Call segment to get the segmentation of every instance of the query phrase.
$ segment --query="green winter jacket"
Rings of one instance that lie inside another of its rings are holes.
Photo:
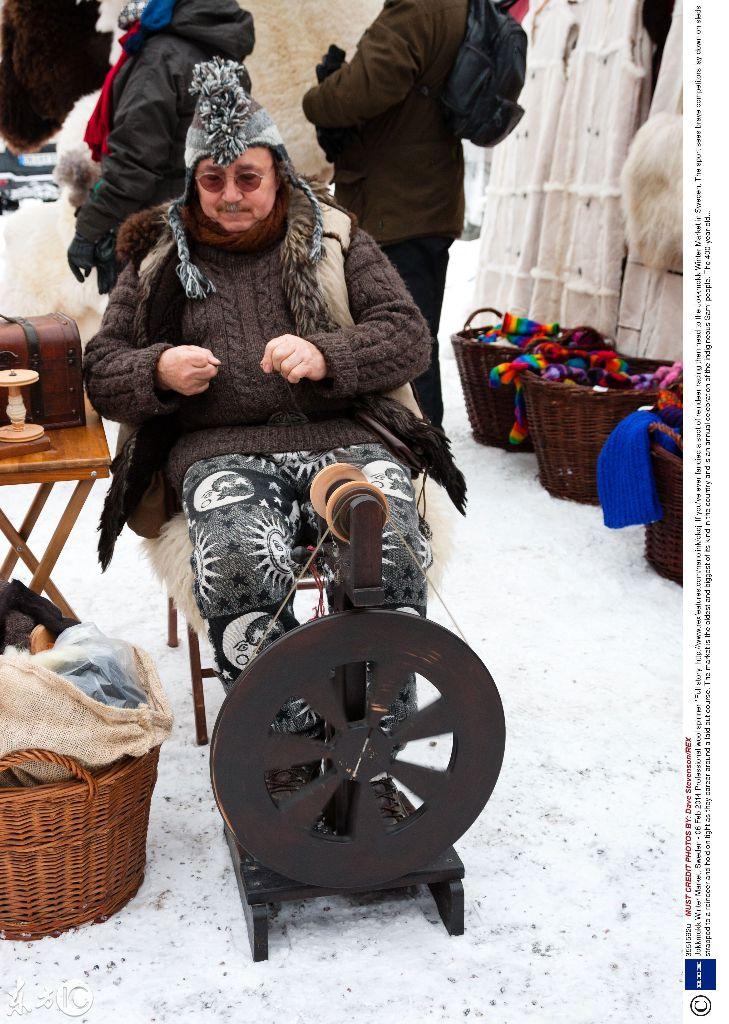
[[[254,42],[253,20],[250,14],[240,8],[236,0],[178,0],[169,26],[147,40],[139,54],[125,64],[114,81],[112,100],[112,129],[108,137],[109,154],[102,159],[100,180],[78,212],[76,230],[89,242],[95,242],[131,214],[182,194],[185,174],[184,159],[185,137],[193,115],[196,99],[188,93],[194,64],[217,56],[241,62],[252,51]]]
[[[462,231],[464,212],[462,143],[448,132],[437,96],[451,70],[466,29],[468,0],[386,0],[382,12],[361,38],[351,61],[304,95],[303,110],[309,121],[321,127],[355,127],[352,139],[335,163],[336,200],[357,216],[361,226],[382,245],[428,235],[457,237]]]

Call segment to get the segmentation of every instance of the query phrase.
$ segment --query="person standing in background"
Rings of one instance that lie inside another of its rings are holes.
[[[69,266],[80,283],[96,268],[101,295],[112,290],[117,276],[115,245],[117,227],[131,214],[181,194],[185,184],[185,140],[196,103],[189,91],[193,67],[200,61],[216,56],[240,62],[253,51],[254,40],[253,17],[234,0],[130,0],[120,12],[119,27],[123,30],[121,58],[109,72],[85,135],[94,159],[101,163],[101,176],[77,214],[76,232],[68,251]]]
[[[437,339],[450,246],[461,233],[464,219],[463,156],[461,142],[447,130],[438,97],[450,73],[466,29],[468,0],[385,0],[383,10],[359,41],[355,55],[306,93],[303,100],[304,116],[320,129],[335,129],[334,178],[337,201],[356,215],[362,228],[374,237],[393,263],[428,322],[432,338],[431,366],[414,382],[423,409],[434,425],[442,425],[443,409]]]

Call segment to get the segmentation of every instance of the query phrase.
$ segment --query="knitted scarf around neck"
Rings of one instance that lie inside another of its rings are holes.
[[[286,228],[286,221],[289,204],[289,187],[284,183],[279,186],[273,208],[268,216],[245,231],[235,233],[227,232],[215,221],[205,215],[196,195],[191,204],[182,208],[182,217],[185,227],[196,242],[232,252],[253,253],[263,251],[270,248],[283,238]]]

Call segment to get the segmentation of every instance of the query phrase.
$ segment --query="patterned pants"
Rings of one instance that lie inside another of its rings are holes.
[[[186,473],[183,485],[183,504],[193,546],[194,595],[206,625],[217,669],[227,690],[253,657],[265,634],[262,648],[298,624],[290,601],[271,629],[270,624],[299,570],[290,555],[307,527],[316,532],[316,516],[309,500],[310,481],[322,467],[343,461],[357,466],[387,495],[392,519],[426,569],[432,560],[429,543],[422,532],[409,470],[379,444],[360,444],[323,453],[301,452],[266,455],[226,455],[196,462]],[[386,606],[425,615],[427,588],[425,579],[389,522],[383,532],[383,584]],[[302,699],[291,699],[280,711],[272,726],[279,731],[317,733],[322,723]],[[392,723],[402,720],[414,708],[415,686],[411,677],[390,709]]]

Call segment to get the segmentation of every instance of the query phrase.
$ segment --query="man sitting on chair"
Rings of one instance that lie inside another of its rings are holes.
[[[139,501],[155,470],[163,470],[187,517],[193,548],[194,591],[222,680],[228,688],[258,649],[297,624],[290,602],[271,629],[271,622],[295,578],[291,555],[304,527],[314,525],[308,487],[317,470],[336,461],[352,463],[387,491],[393,521],[426,567],[430,548],[421,530],[410,471],[356,415],[364,409],[402,438],[404,424],[432,452],[457,476],[444,435],[383,394],[408,383],[429,365],[429,329],[396,272],[369,234],[355,228],[322,187],[316,190],[295,172],[274,122],[240,85],[242,66],[218,59],[196,66],[192,89],[200,97],[186,143],[186,193],[168,208],[132,225],[137,248],[112,294],[101,328],[85,350],[85,378],[90,399],[102,416],[139,426],[118,457],[102,523],[102,565],[110,558],[115,538]],[[426,588],[423,576],[389,523],[384,532],[383,582],[387,605],[425,614]],[[302,701],[292,701],[277,715],[275,729],[315,732],[317,718]],[[391,710],[397,721],[407,713],[413,687],[403,691]],[[341,310],[334,310],[337,272]],[[334,273],[334,290],[324,279]]]

